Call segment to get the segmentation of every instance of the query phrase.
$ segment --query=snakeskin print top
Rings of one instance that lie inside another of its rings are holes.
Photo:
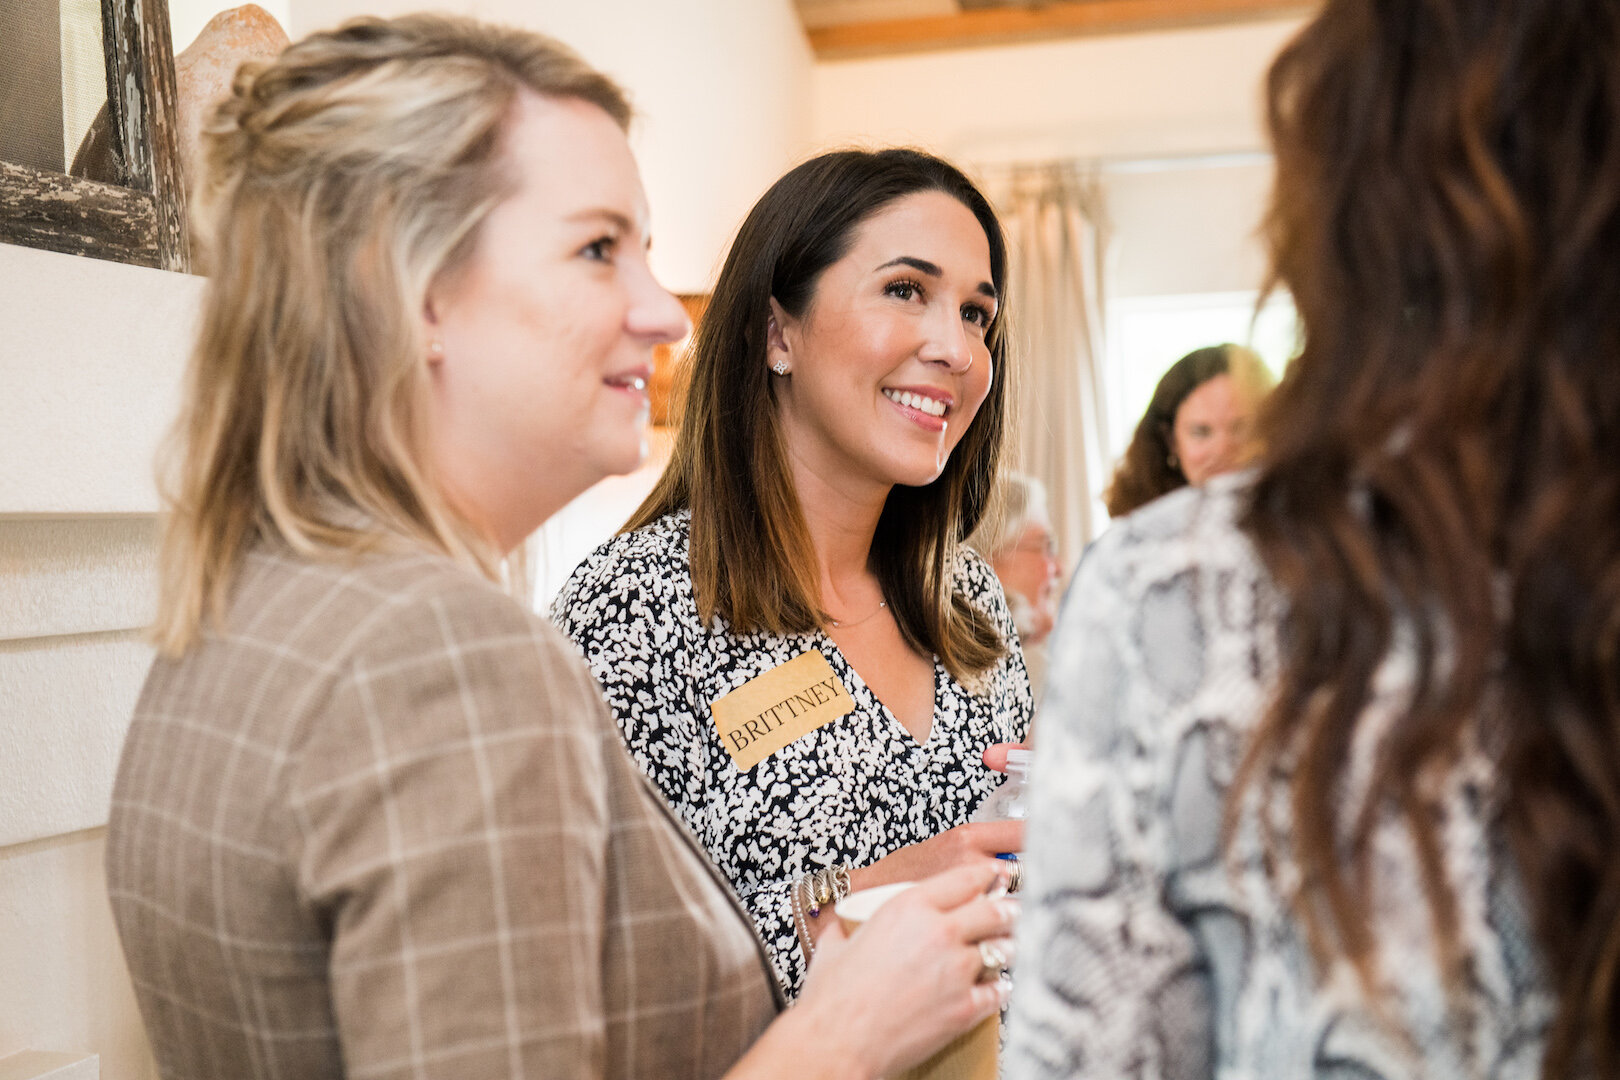
[[[1319,971],[1289,903],[1298,876],[1284,854],[1276,876],[1266,874],[1255,813],[1264,798],[1287,829],[1281,781],[1246,797],[1231,850],[1222,850],[1224,798],[1274,679],[1281,599],[1237,524],[1246,479],[1228,477],[1173,494],[1116,524],[1083,559],[1054,640],[1047,695],[1037,720],[1026,894],[1004,1077],[1016,1078],[1367,1080],[1536,1077],[1553,999],[1540,974],[1519,887],[1501,838],[1493,833],[1494,770],[1484,754],[1467,752],[1445,784],[1440,832],[1446,873],[1456,896],[1465,985],[1446,992],[1411,843],[1399,822],[1381,816],[1375,835],[1374,886],[1379,1008],[1370,1006],[1347,963]],[[1347,773],[1347,797],[1354,799],[1380,736],[1412,688],[1414,651],[1398,637],[1377,675]]]

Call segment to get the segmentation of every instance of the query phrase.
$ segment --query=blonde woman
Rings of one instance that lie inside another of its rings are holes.
[[[990,964],[1011,921],[1005,904],[984,896],[996,873],[983,861],[927,881],[847,942],[837,933],[799,1008],[778,1019],[782,998],[745,912],[626,756],[598,690],[564,639],[497,587],[502,556],[583,487],[640,463],[651,348],[685,332],[684,314],[647,271],[647,206],[624,133],[630,112],[619,89],[551,40],[457,19],[360,20],[294,45],[270,66],[244,71],[207,131],[203,205],[211,275],[180,425],[155,661],[129,731],[113,802],[106,864],[113,909],[160,1071],[166,1078],[879,1076],[916,1060],[1003,1003]]]

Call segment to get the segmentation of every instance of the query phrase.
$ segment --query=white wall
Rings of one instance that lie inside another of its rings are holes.
[[[815,70],[813,129],[818,146],[865,139],[916,143],[975,164],[1094,156],[1141,157],[1257,149],[1264,145],[1259,109],[1260,77],[1280,46],[1299,27],[1297,19],[1069,40],[826,63]]]
[[[813,130],[817,146],[879,142],[920,144],[986,174],[1005,164],[1063,159],[1100,160],[1116,241],[1109,291],[1116,296],[1253,289],[1264,274],[1264,257],[1254,236],[1269,188],[1261,99],[1264,74],[1279,48],[1301,25],[1293,19],[821,64],[816,70]]]
[[[0,473],[0,1059],[28,1050],[99,1054],[103,1076],[123,1080],[155,1076],[105,901],[100,854],[112,775],[128,716],[151,653],[139,634],[152,609],[157,501],[150,463],[173,406],[201,282],[196,278],[0,244],[0,335],[7,343],[0,360],[0,459],[8,464]]]
[[[1268,156],[1237,155],[1203,164],[1184,163],[1141,171],[1113,171],[1103,174],[1104,195],[1115,236],[1107,293],[1111,299],[1177,294],[1234,292],[1258,289],[1266,273],[1266,259],[1258,231],[1271,188],[1273,170]]]
[[[731,235],[759,194],[809,147],[812,55],[789,0],[452,0],[427,6],[529,27],[560,38],[627,88],[640,115],[632,134],[652,210],[654,270],[666,287],[678,292],[706,292]],[[293,38],[357,14],[399,14],[424,7],[422,0],[290,0]]]

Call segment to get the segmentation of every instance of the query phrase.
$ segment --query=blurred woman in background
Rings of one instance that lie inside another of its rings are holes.
[[[1272,386],[1272,378],[1257,354],[1241,345],[1225,344],[1195,350],[1174,363],[1161,379],[1103,498],[1110,517],[1121,517],[1167,493],[1189,484],[1198,487],[1214,476],[1243,466],[1254,451],[1254,427],[1259,404]]]
[[[1276,279],[1291,292],[1304,323],[1304,348],[1263,414],[1258,472],[1171,496],[1116,525],[1085,559],[1060,626],[1034,775],[1024,932],[1008,1069],[1010,1077],[1620,1078],[1620,261],[1620,9],[1610,0],[1502,4],[1497,0],[1330,0],[1273,65],[1268,96],[1278,173],[1268,228]]]
[[[1061,568],[1057,558],[1055,540],[1048,514],[1045,488],[1037,479],[1021,473],[1005,473],[998,482],[998,512],[987,516],[966,542],[988,560],[1004,590],[1021,645],[1032,688],[1038,699],[1045,673],[1045,643],[1055,624]]]

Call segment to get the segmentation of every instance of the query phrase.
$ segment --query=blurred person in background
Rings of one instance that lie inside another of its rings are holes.
[[[1060,621],[1034,771],[1024,924],[1006,1074],[1014,1079],[1203,1077],[1615,1080],[1620,1074],[1620,267],[1620,15],[1613,0],[1507,3],[1496,0],[1329,0],[1273,64],[1267,94],[1278,173],[1267,227],[1276,281],[1291,291],[1304,325],[1304,348],[1263,412],[1258,468],[1171,495],[1114,526],[1085,558]]]
[[[1260,403],[1272,386],[1272,377],[1257,354],[1241,345],[1225,344],[1198,349],[1177,360],[1162,377],[1103,498],[1110,517],[1120,517],[1169,492],[1186,485],[1200,486],[1214,476],[1242,467],[1253,455],[1255,423]]]
[[[1061,573],[1043,485],[1033,477],[1017,472],[1004,474],[998,481],[998,512],[987,516],[966,542],[987,559],[1003,587],[1023,651],[1033,691],[1038,702],[1045,674],[1045,643],[1055,623]]]

